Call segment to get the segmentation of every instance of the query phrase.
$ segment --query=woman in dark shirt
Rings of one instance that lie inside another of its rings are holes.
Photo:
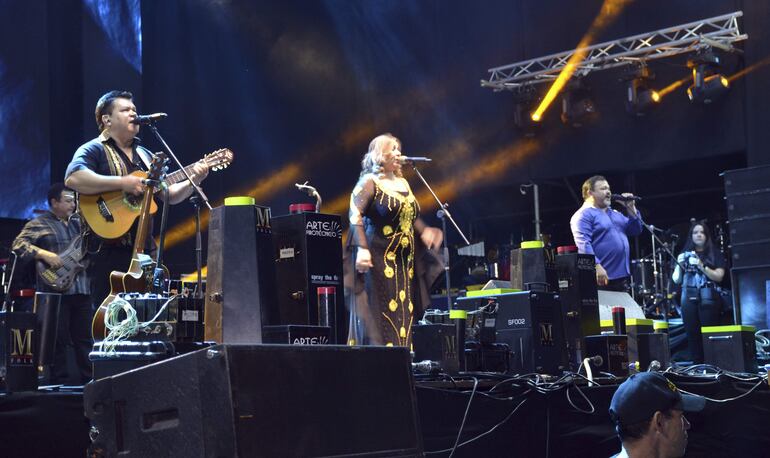
[[[701,327],[719,325],[722,302],[718,287],[724,279],[725,271],[725,261],[722,255],[715,247],[708,226],[702,221],[696,221],[691,226],[688,238],[682,251],[677,258],[678,263],[673,274],[673,281],[681,286],[681,309],[684,326],[687,333],[688,344],[694,364],[703,363],[703,349],[701,333]]]

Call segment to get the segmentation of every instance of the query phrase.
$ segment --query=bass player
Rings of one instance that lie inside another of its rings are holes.
[[[75,273],[70,283],[63,285],[57,289],[53,288],[38,274],[36,280],[36,292],[62,292],[59,315],[52,379],[52,383],[87,383],[91,378],[91,367],[88,355],[92,346],[90,323],[92,312],[88,278],[80,267],[79,261],[82,256],[80,245],[72,247],[74,240],[80,237],[81,225],[79,217],[75,212],[75,193],[60,183],[54,183],[48,191],[48,202],[50,210],[29,221],[13,242],[13,250],[21,261],[40,262],[53,269],[60,269],[70,262]],[[67,347],[70,339],[74,347],[75,362],[79,372],[76,381],[68,374]],[[72,255],[76,259],[65,259],[64,253],[71,247],[79,252]]]

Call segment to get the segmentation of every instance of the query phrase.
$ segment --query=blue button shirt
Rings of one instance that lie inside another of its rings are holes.
[[[593,254],[596,258],[596,262],[602,266],[606,271],[610,280],[626,277],[630,276],[629,265],[630,251],[629,247],[628,236],[637,236],[643,231],[643,223],[640,214],[637,210],[637,217],[629,218],[617,211],[610,208],[603,211],[586,202],[571,218],[570,224],[574,239],[580,253]]]

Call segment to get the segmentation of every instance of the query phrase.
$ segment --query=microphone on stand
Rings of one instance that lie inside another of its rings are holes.
[[[432,159],[425,157],[416,157],[400,156],[398,161],[402,164],[410,163],[423,162],[430,162],[433,160]]]
[[[322,202],[321,196],[318,192],[315,187],[308,185],[308,180],[303,184],[295,183],[296,188],[312,197],[316,197],[316,212],[320,214],[320,210]]]
[[[618,194],[612,194],[610,198],[614,201],[631,201],[638,202],[642,200],[642,198],[638,196],[625,196]]]
[[[165,113],[154,113],[149,115],[138,115],[133,119],[130,122],[134,124],[144,125],[153,123],[154,122],[167,117],[168,115]]]

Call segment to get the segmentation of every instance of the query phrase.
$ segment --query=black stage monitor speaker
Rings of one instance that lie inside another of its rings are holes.
[[[348,316],[345,312],[342,279],[342,230],[340,216],[317,213],[306,212],[276,217],[272,219],[272,223],[276,271],[277,311],[272,314],[276,319],[268,324],[291,325],[330,326],[332,331],[330,343],[346,344]],[[323,311],[323,305],[319,293],[319,287],[330,291],[330,302],[328,312],[319,314],[319,309]],[[323,319],[323,315],[328,315],[328,323]]]
[[[86,414],[94,428],[90,456],[179,457],[402,457],[422,456],[422,444],[417,415],[409,351],[405,348],[328,346],[260,345],[219,345],[87,384],[84,395]]]
[[[269,208],[248,204],[229,204],[227,200],[244,198],[227,198],[225,204],[212,210],[209,227],[207,288],[205,306],[205,340],[221,343],[262,343],[261,323],[270,324],[269,310],[275,305],[275,271]]]
[[[585,336],[601,334],[595,268],[595,257],[589,254],[569,253],[556,255],[556,264],[559,278],[560,298],[562,308],[561,315],[563,321],[564,333],[567,346],[570,368],[575,371],[579,368],[583,358],[585,344],[583,340]]]

